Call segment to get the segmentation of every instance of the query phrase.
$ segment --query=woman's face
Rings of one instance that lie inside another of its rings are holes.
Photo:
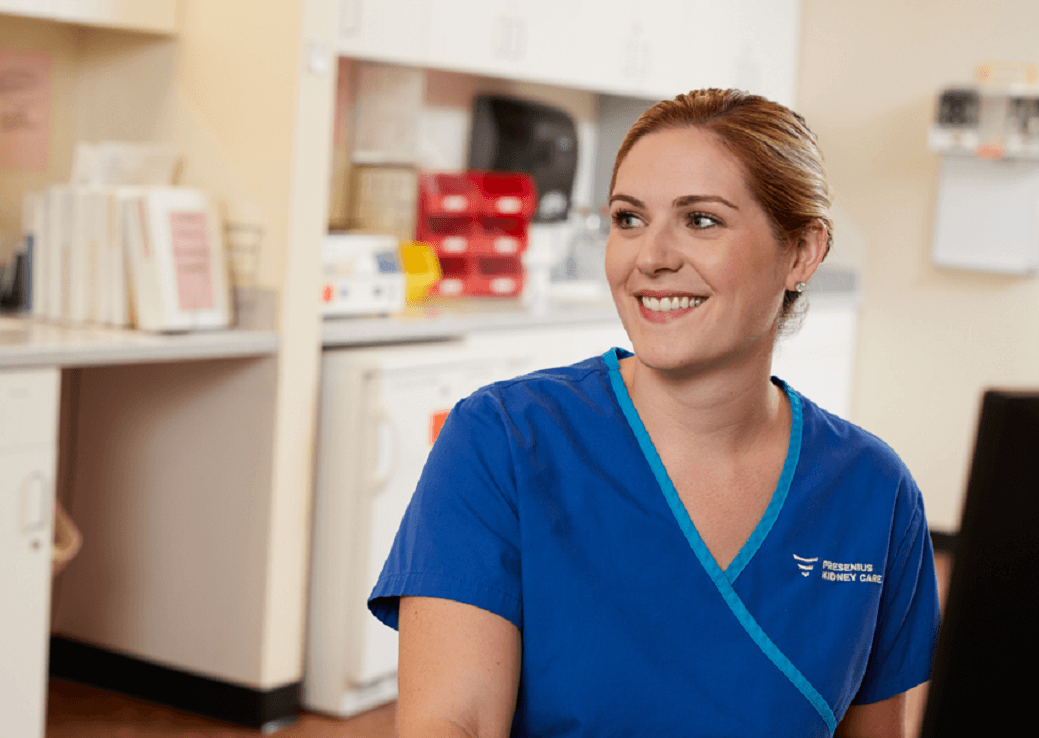
[[[640,363],[662,370],[707,370],[731,367],[745,361],[769,361],[784,290],[793,289],[797,276],[793,272],[797,249],[782,247],[773,234],[768,216],[749,190],[741,163],[727,151],[713,133],[691,126],[654,132],[638,140],[620,165],[610,203],[612,223],[606,254],[606,273],[617,308]]]

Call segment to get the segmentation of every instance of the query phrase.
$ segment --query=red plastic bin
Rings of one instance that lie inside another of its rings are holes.
[[[419,221],[418,240],[428,243],[438,255],[455,255],[459,254],[508,256],[522,254],[527,248],[527,222],[517,217],[482,216],[477,219],[469,219],[459,216],[430,216]]]
[[[481,202],[476,211],[483,215],[500,215],[515,216],[528,221],[535,213],[537,202],[536,189],[532,177],[524,173],[512,173],[469,170],[468,177],[481,197]]]
[[[475,215],[483,204],[483,196],[479,189],[466,172],[443,172],[441,173],[422,173],[419,177],[419,208],[420,215],[440,214]]]
[[[446,254],[469,253],[472,240],[482,237],[482,232],[475,217],[467,215],[424,215],[419,218],[417,229],[417,240],[428,243],[438,255]]]
[[[436,293],[443,296],[483,296],[514,297],[519,295],[522,290],[524,279],[522,263],[518,257],[498,256],[450,256],[440,258],[442,277],[435,287]]]

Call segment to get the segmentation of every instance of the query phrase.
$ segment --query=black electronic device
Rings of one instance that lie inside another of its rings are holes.
[[[954,128],[977,129],[979,124],[980,108],[980,95],[976,89],[945,89],[941,94],[938,101],[937,122],[939,126]]]
[[[962,520],[955,547],[954,561],[920,738],[933,738],[971,733],[1016,734],[1029,722],[1034,673],[1039,657],[1039,574],[1039,392],[988,391],[984,396]]]
[[[472,169],[528,173],[533,178],[538,196],[538,205],[532,220],[536,222],[565,221],[570,210],[578,153],[577,133],[573,119],[563,110],[542,103],[506,96],[484,95],[474,98],[468,165]]]
[[[11,262],[6,265],[0,266],[0,310],[9,311],[19,311],[27,308],[27,291],[28,271],[26,254],[20,251],[13,255]]]

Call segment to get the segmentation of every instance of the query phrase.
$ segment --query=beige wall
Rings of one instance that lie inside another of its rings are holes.
[[[181,183],[201,187],[217,197],[233,222],[262,228],[262,247],[253,283],[269,289],[281,290],[290,228],[288,210],[300,55],[301,1],[272,3],[261,14],[249,0],[213,2],[180,1],[177,38],[8,17],[0,18],[0,47],[44,52],[52,56],[51,122],[48,169],[44,172],[0,172],[0,261],[12,250],[21,230],[21,192],[68,180],[74,142],[107,140],[166,141],[175,144],[185,159]]]
[[[182,2],[178,69],[171,121],[175,126],[172,135],[189,155],[186,176],[223,198],[233,221],[263,227],[264,235],[256,283],[267,288],[279,289],[283,286],[287,244],[289,240],[293,144],[301,50],[300,46],[301,2],[264,3],[262,11],[252,2]]]
[[[798,107],[818,133],[837,194],[839,214],[835,249],[842,250],[845,233],[852,236],[853,259],[862,269],[862,307],[853,402],[853,419],[891,444],[902,455],[923,489],[933,529],[957,529],[982,390],[991,386],[1039,386],[1039,279],[1024,277],[996,276],[937,268],[930,261],[930,239],[940,160],[925,144],[938,90],[947,84],[972,80],[977,64],[994,60],[1039,62],[1039,4],[1031,0],[915,0],[875,0],[804,0]]]
[[[48,54],[51,58],[51,97],[49,139],[47,168],[42,171],[22,171],[0,168],[0,263],[6,262],[19,243],[22,225],[22,198],[24,192],[39,190],[51,183],[67,179],[71,163],[72,153],[73,102],[76,83],[76,65],[78,57],[78,30],[71,26],[3,15],[0,19],[0,48],[12,50]]]

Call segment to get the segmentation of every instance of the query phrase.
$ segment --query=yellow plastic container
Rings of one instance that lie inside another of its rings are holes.
[[[401,261],[406,277],[406,302],[410,304],[420,302],[426,298],[431,288],[440,280],[442,273],[439,261],[433,249],[427,243],[416,241],[402,243],[400,250]]]

